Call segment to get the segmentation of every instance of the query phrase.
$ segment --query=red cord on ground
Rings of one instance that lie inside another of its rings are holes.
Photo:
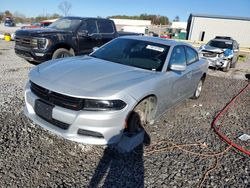
[[[243,148],[239,145],[230,140],[228,137],[221,132],[220,131],[220,127],[216,126],[216,124],[220,118],[220,117],[224,115],[234,103],[238,98],[240,96],[249,89],[250,89],[250,83],[249,83],[226,105],[216,116],[211,125],[214,130],[222,139],[235,148],[240,151],[250,156],[250,151]]]

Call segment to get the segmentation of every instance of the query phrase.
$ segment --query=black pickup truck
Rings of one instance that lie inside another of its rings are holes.
[[[79,55],[88,54],[92,52],[94,47],[98,47],[115,38],[119,36],[113,21],[108,19],[94,18],[68,17],[65,17],[56,21],[46,28],[34,29],[21,29],[16,31],[15,36],[15,53],[19,56],[31,62],[40,63],[52,59],[65,57]]]

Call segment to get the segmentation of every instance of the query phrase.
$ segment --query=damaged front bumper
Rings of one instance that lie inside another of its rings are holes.
[[[202,58],[207,60],[209,64],[209,67],[220,68],[224,68],[228,66],[228,63],[230,63],[230,60],[229,59],[225,59],[218,57],[206,57],[202,56]]]

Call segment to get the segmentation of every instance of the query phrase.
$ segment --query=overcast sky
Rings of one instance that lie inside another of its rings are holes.
[[[233,16],[250,17],[250,0],[240,0],[236,1],[230,0],[209,0],[205,1],[199,0],[152,0],[154,1],[146,0],[86,0],[88,1],[80,0],[68,0],[72,6],[70,13],[73,16],[94,17],[98,16],[105,17],[115,15],[138,15],[143,13],[152,14],[163,15],[168,17],[172,21],[175,16],[179,16],[181,21],[186,21],[190,13],[197,13],[219,15]],[[33,17],[46,14],[51,14],[55,13],[62,14],[58,7],[58,5],[64,0],[0,0],[0,12],[7,10],[9,10],[14,13],[14,12],[18,12],[23,14],[28,17]]]

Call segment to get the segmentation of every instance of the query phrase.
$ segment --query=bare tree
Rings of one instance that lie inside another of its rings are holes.
[[[60,3],[58,7],[62,12],[64,16],[68,16],[69,14],[69,12],[72,7],[71,3],[68,1],[64,1]]]
[[[172,21],[176,22],[179,22],[180,20],[179,16],[175,16],[174,20]]]

